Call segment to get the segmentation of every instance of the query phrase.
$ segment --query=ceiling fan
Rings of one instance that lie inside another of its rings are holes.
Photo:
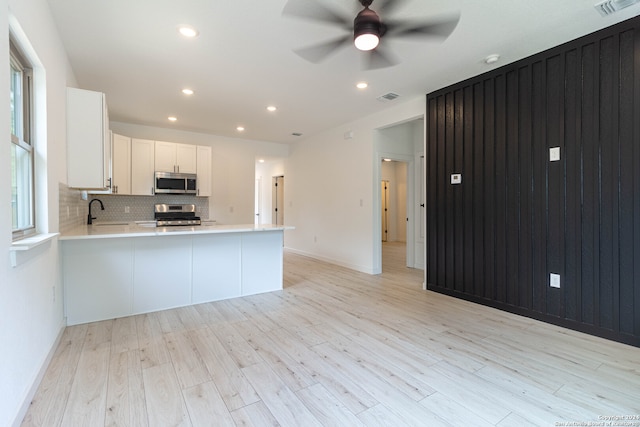
[[[334,10],[316,0],[289,0],[283,10],[283,14],[295,17],[328,23],[340,27],[349,32],[349,34],[304,48],[294,50],[299,56],[313,63],[319,63],[337,50],[353,42],[356,48],[367,54],[365,68],[370,69],[377,69],[394,65],[399,61],[380,42],[383,36],[390,37],[433,37],[445,39],[453,32],[460,18],[459,14],[424,21],[381,19],[379,15],[386,15],[404,4],[408,0],[378,0],[374,6],[378,13],[370,8],[374,0],[357,0],[363,7],[353,20]]]

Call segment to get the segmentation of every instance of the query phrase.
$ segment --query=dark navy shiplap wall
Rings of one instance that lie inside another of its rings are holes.
[[[427,288],[640,347],[640,16],[617,25],[493,71],[427,95]],[[549,287],[549,273],[561,274],[561,289]],[[550,147],[560,147],[561,161],[549,162]],[[451,185],[450,174],[462,173],[462,184]]]

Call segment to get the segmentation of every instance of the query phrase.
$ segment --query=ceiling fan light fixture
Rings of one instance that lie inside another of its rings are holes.
[[[378,46],[380,38],[382,35],[382,25],[378,15],[367,7],[360,11],[354,20],[354,43],[356,48],[362,51],[369,51],[374,49]]]
[[[361,34],[355,37],[354,42],[356,48],[362,51],[369,51],[374,49],[378,46],[379,42],[379,37],[375,34],[365,33],[367,34]]]

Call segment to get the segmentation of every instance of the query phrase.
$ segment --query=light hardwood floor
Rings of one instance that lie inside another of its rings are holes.
[[[401,267],[403,245],[384,244],[383,275],[371,276],[289,253],[285,254],[285,289],[281,291],[67,328],[22,425],[27,426],[344,426],[554,426],[567,421],[585,423],[602,421],[601,416],[640,416],[640,349],[635,348],[422,290],[422,271]]]

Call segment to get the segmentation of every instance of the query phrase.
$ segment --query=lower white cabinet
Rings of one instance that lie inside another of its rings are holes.
[[[72,325],[120,317],[282,289],[283,276],[282,255],[283,230],[274,231],[234,232],[128,237],[69,239],[61,238],[67,324]]]
[[[282,289],[283,265],[283,259],[282,250],[273,250],[273,248],[283,248],[283,232],[265,232],[263,233],[246,233],[242,234],[242,295],[249,295]],[[269,271],[269,275],[264,273]]]
[[[133,307],[133,314],[142,313],[188,305],[191,301],[191,275],[192,265],[190,236],[164,236],[162,237],[142,237],[137,239],[135,243],[135,265],[133,278],[134,282]]]
[[[199,303],[236,297],[241,296],[241,256],[242,250],[240,233],[219,235],[214,240],[207,236],[194,236],[193,245],[193,303]]]
[[[62,244],[62,251],[65,304],[68,324],[72,325],[126,316],[132,313],[133,289],[134,239],[130,238],[116,239],[86,240],[71,243],[67,242]]]

